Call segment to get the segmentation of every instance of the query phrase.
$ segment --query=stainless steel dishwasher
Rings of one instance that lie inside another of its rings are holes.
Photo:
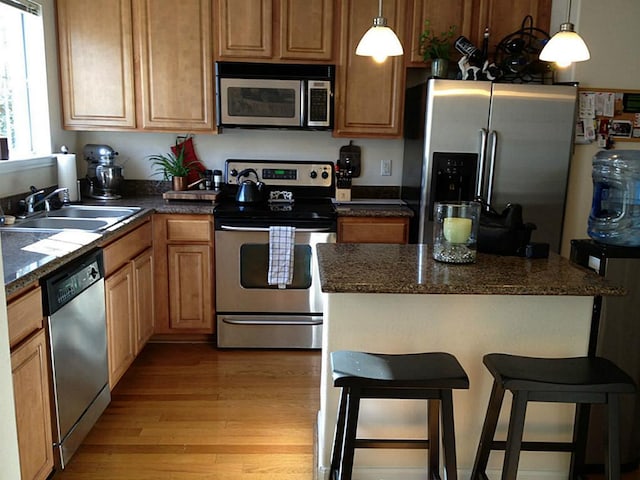
[[[48,328],[53,382],[55,417],[53,448],[57,467],[63,469],[111,400],[108,380],[107,337],[104,289],[104,273],[102,252],[98,249],[63,267],[42,281],[45,313],[48,317]]]

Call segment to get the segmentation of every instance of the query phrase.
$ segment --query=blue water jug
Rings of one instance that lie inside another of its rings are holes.
[[[593,200],[588,225],[588,233],[591,238],[602,243],[623,246],[640,246],[640,150],[611,150],[600,152],[593,157]]]

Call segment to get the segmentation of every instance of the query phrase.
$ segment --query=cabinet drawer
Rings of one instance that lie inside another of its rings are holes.
[[[10,345],[12,347],[24,339],[36,330],[43,328],[43,316],[41,288],[37,287],[13,300],[8,303],[7,308],[8,322]]]
[[[212,240],[213,228],[210,216],[203,217],[203,216],[194,217],[185,215],[184,218],[168,218],[166,221],[166,229],[167,241],[172,242],[204,242],[208,243]]]
[[[408,242],[408,226],[409,222],[407,218],[389,217],[370,218],[366,217],[346,217],[338,219],[338,241],[342,243],[397,243],[402,244]]]
[[[114,272],[139,253],[150,247],[152,242],[152,233],[151,222],[147,222],[119,239],[103,248],[104,257],[105,277]]]

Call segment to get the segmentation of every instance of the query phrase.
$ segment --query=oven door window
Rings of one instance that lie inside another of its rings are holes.
[[[269,256],[269,244],[243,244],[240,249],[240,283],[243,288],[250,289],[277,289],[278,285],[268,285]],[[300,289],[304,290],[310,288],[312,281],[312,257],[313,253],[310,245],[300,245],[296,244],[294,247],[294,270],[292,283],[286,286],[287,289]]]

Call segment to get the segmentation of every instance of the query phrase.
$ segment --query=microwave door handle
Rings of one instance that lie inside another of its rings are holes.
[[[492,203],[492,197],[493,193],[494,181],[496,162],[497,146],[498,140],[498,135],[496,131],[492,130],[489,134],[490,144],[490,156],[487,195],[486,201],[490,204]]]
[[[477,176],[477,180],[475,196],[478,197],[482,197],[482,192],[484,173],[485,166],[486,160],[487,138],[488,133],[486,129],[483,128],[479,130],[480,135],[479,156]]]
[[[303,127],[307,124],[307,110],[306,106],[308,94],[307,90],[308,88],[308,82],[302,79],[300,82],[300,90],[299,88],[300,94],[300,126]]]
[[[226,225],[220,225],[219,230],[241,232],[269,232],[269,227],[242,227]],[[325,228],[296,228],[295,231],[302,233],[317,233],[330,232],[333,230],[329,227]]]

